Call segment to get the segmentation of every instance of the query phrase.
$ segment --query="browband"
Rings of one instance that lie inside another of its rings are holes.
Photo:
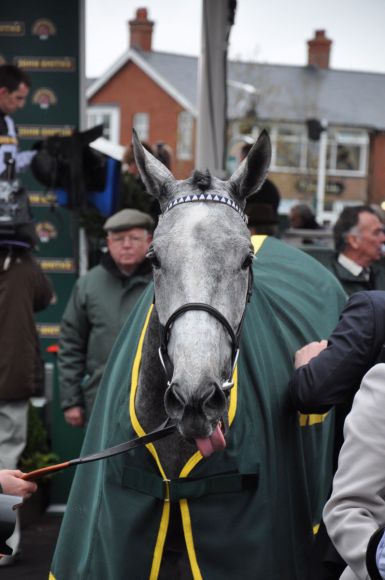
[[[246,224],[248,223],[248,219],[246,215],[238,204],[233,200],[224,196],[216,194],[210,194],[201,193],[197,194],[193,194],[185,196],[178,197],[172,200],[166,207],[163,213],[165,213],[175,207],[182,204],[187,203],[194,202],[211,201],[221,203],[228,206],[232,208],[239,213]]]

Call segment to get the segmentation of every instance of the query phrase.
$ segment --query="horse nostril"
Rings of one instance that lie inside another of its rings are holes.
[[[216,384],[212,384],[210,391],[205,398],[202,403],[202,408],[205,414],[209,418],[216,418],[225,412],[226,408],[226,397],[224,393],[221,388]]]
[[[168,415],[171,419],[181,419],[185,408],[185,402],[182,395],[180,391],[179,385],[177,383],[173,383],[167,388],[164,398],[164,402],[166,411]]]

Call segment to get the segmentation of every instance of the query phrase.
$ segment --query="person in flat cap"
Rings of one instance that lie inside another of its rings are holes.
[[[107,250],[100,263],[77,281],[62,318],[59,343],[58,364],[61,406],[67,423],[75,427],[83,427],[88,421],[99,383],[112,346],[121,328],[144,290],[152,278],[151,266],[146,256],[152,237],[154,222],[150,215],[135,209],[123,209],[108,218],[103,227],[106,233]]]

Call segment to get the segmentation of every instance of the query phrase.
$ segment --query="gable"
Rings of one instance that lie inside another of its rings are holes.
[[[92,100],[93,97],[111,82],[114,77],[126,67],[129,63],[133,63],[161,89],[166,93],[184,109],[189,112],[195,117],[197,114],[195,106],[162,75],[140,54],[135,49],[129,49],[107,72],[98,79],[87,89],[86,94],[87,100]]]

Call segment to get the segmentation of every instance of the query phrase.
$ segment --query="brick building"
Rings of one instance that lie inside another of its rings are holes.
[[[267,128],[272,139],[273,155],[269,178],[280,188],[282,198],[281,209],[283,213],[296,201],[313,202],[316,190],[319,142],[309,138],[310,119],[327,124],[325,208],[335,214],[345,205],[364,202],[379,203],[385,200],[385,74],[330,69],[332,42],[321,29],[308,43],[308,60],[305,66],[289,66],[244,62],[228,62],[228,170],[232,172],[239,160],[239,150],[244,141],[255,139],[262,127]],[[146,9],[140,8],[129,23],[130,33],[129,48],[102,77],[92,82],[87,91],[89,125],[104,121],[109,138],[125,145],[130,142],[132,126],[136,128],[142,139],[154,144],[159,141],[167,143],[173,151],[172,170],[178,178],[186,177],[194,166],[195,124],[197,113],[197,57],[152,51],[152,35],[154,23],[149,20]]]
[[[153,145],[159,142],[165,142],[172,150],[172,169],[176,177],[182,178],[190,174],[194,166],[195,130],[196,112],[195,108],[197,76],[197,59],[193,57],[152,52],[152,34],[154,23],[148,20],[146,8],[137,9],[136,18],[129,22],[130,36],[129,49],[105,74],[90,85],[87,92],[88,114],[88,125],[103,122],[107,125],[107,137],[113,141],[126,145],[131,142],[132,128],[136,129],[141,139]],[[193,71],[192,78],[186,75],[187,71]]]

